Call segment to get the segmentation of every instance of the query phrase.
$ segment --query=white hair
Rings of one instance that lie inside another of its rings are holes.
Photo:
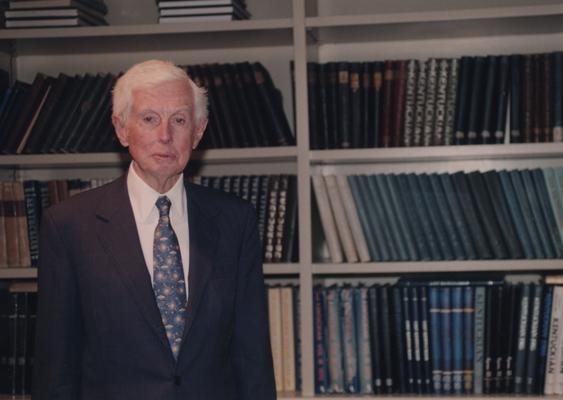
[[[150,88],[166,82],[175,81],[187,82],[192,89],[194,98],[195,116],[195,120],[198,124],[208,116],[208,99],[206,90],[196,85],[190,78],[185,70],[168,61],[156,60],[149,60],[134,65],[125,72],[117,81],[113,89],[112,97],[113,103],[112,115],[121,118],[124,123],[127,119],[131,108],[133,91],[140,88]]]

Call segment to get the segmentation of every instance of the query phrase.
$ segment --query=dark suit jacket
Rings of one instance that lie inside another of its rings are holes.
[[[41,230],[39,277],[39,304],[33,399],[132,400],[200,399],[210,400],[245,399],[276,399],[269,337],[266,296],[261,267],[261,255],[254,208],[234,196],[193,184],[186,184],[188,204],[190,261],[188,285],[188,313],[182,346],[177,363],[173,358],[155,299],[149,274],[144,261],[124,176],[112,183],[71,198],[63,204],[52,207],[44,215]]]

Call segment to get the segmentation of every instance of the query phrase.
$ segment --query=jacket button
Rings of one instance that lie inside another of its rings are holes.
[[[176,386],[180,386],[181,384],[181,377],[176,375],[175,377],[174,375],[174,383]]]

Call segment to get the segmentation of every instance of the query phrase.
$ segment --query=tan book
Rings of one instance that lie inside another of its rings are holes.
[[[5,226],[5,211],[6,207],[5,203],[6,201],[3,194],[3,182],[0,182],[0,268],[8,268],[8,260],[7,253],[6,240],[7,234]]]
[[[15,200],[18,236],[20,267],[31,267],[31,257],[30,252],[28,230],[27,215],[25,205],[25,198],[23,184],[19,182],[12,182]]]
[[[331,208],[333,213],[336,224],[338,235],[344,251],[344,253],[348,262],[358,262],[358,257],[349,223],[338,188],[335,175],[326,175],[324,177]]]
[[[294,323],[293,306],[293,289],[291,286],[281,287],[281,316],[282,338],[282,346],[283,388],[285,392],[296,392],[295,351]]]
[[[280,392],[284,391],[283,378],[283,365],[282,350],[283,346],[282,339],[282,327],[281,304],[281,287],[268,287],[268,301],[270,337],[271,343],[272,355],[274,367],[274,373],[276,386],[276,390]]]
[[[2,189],[4,201],[4,222],[6,237],[7,261],[8,267],[20,267],[19,238],[17,210],[13,182],[2,182]]]
[[[332,262],[335,263],[343,263],[343,255],[337,233],[336,226],[329,202],[327,191],[323,177],[319,175],[312,176],[313,187],[323,230]]]

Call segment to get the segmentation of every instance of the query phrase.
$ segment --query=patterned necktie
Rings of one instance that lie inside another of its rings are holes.
[[[174,357],[177,359],[182,338],[186,317],[186,307],[187,303],[186,288],[180,250],[177,237],[170,223],[169,212],[171,203],[167,196],[160,196],[156,202],[160,217],[155,231],[153,248],[154,270],[153,286],[158,306],[161,312],[161,316]]]

